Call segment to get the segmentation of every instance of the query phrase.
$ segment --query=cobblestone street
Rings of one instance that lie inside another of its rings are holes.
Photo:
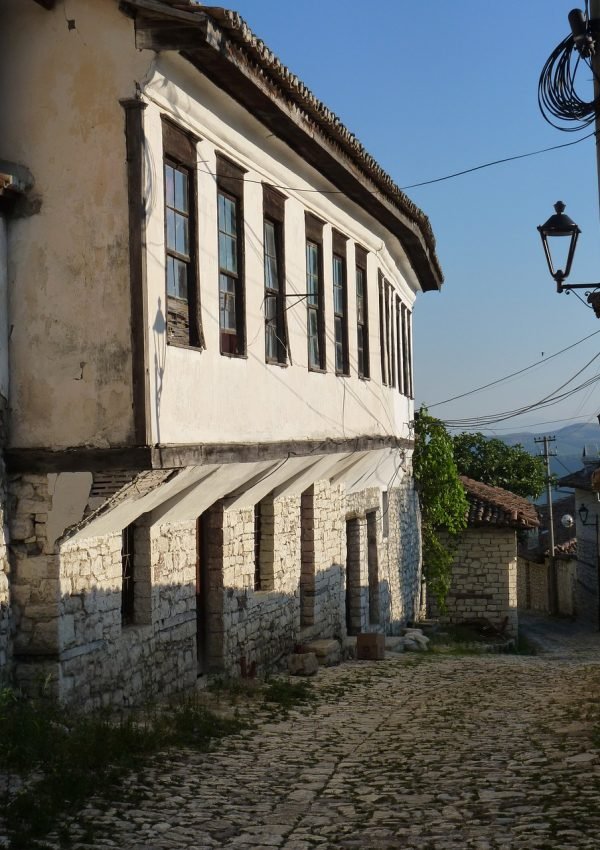
[[[141,780],[131,779],[138,793],[134,803],[115,804],[105,812],[89,806],[85,816],[95,829],[94,841],[77,847],[117,847],[123,850],[166,850],[170,848],[279,848],[283,850],[395,848],[406,850],[496,850],[514,848],[565,850],[600,847],[600,641],[596,632],[580,633],[560,624],[554,638],[541,620],[531,625],[531,633],[546,650],[538,655],[455,656],[403,654],[378,662],[352,662],[320,671],[313,685],[321,697],[315,710],[293,711],[285,722],[262,720],[250,731],[226,740],[209,754],[179,752],[157,759]]]

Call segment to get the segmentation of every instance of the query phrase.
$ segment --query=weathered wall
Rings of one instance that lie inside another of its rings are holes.
[[[580,616],[578,596],[578,574],[581,570],[581,565],[574,559],[556,558],[554,569],[555,579],[554,604],[552,598],[552,588],[551,567],[548,557],[542,564],[519,557],[518,562],[518,605],[520,609],[538,611],[548,613],[555,607],[558,614],[568,616]]]
[[[67,12],[75,27],[69,30],[65,11],[61,3],[51,12],[32,2],[3,0],[0,33],[0,156],[27,165],[36,180],[31,200],[40,207],[36,215],[12,220],[9,235],[9,305],[11,372],[11,445],[20,446],[109,445],[129,440],[132,430],[130,303],[126,166],[124,115],[119,99],[135,96],[135,79],[141,79],[152,60],[152,54],[135,51],[132,22],[118,12],[118,4],[101,0],[70,0]],[[44,364],[43,381],[38,370]]]
[[[513,529],[469,528],[461,535],[452,569],[452,584],[447,600],[447,613],[439,617],[442,622],[459,623],[474,619],[485,619],[500,628],[506,619],[506,634],[515,636],[518,628],[517,601],[517,567],[516,534]]]
[[[164,329],[164,255],[155,246],[164,244],[163,183],[161,167],[154,168],[148,232],[148,287],[150,342],[150,363],[164,364],[159,372],[151,369],[153,437],[163,442],[192,442],[198,440],[262,440],[288,438],[349,437],[358,434],[391,433],[408,436],[408,423],[413,419],[413,403],[395,389],[381,386],[378,307],[378,269],[385,275],[408,308],[412,308],[419,285],[401,247],[395,239],[359,207],[337,194],[321,194],[326,179],[270,134],[260,122],[175,54],[162,54],[143,92],[149,104],[143,115],[152,161],[158,165],[162,160],[161,114],[168,114],[198,135],[199,257],[205,351],[193,351],[166,344]],[[306,305],[302,299],[292,299],[286,304],[291,360],[286,369],[266,364],[264,335],[263,196],[262,182],[286,188],[285,217],[286,286],[288,294],[306,292],[305,210],[325,221],[323,238],[325,313],[327,329],[327,374],[307,372]],[[214,178],[217,151],[247,169],[244,185],[246,311],[248,359],[225,357],[219,353],[219,306],[217,236],[217,201]],[[350,376],[342,379],[335,375],[333,333],[332,228],[347,235],[348,308]],[[371,381],[358,379],[354,244],[368,249],[368,289]],[[271,412],[286,408],[285,434],[281,434]],[[231,397],[245,416],[231,417]],[[185,103],[185,116],[172,106]]]
[[[192,687],[196,679],[195,523],[148,527],[143,520],[135,524],[136,604],[134,624],[123,626],[121,614],[121,534],[63,544],[60,554],[60,688],[61,698],[67,701],[72,699],[89,709],[105,705],[122,706]]]
[[[7,545],[9,540],[7,524],[7,482],[2,452],[4,444],[4,431],[6,419],[6,399],[0,393],[0,681],[8,676],[10,672],[11,654],[11,614],[9,592],[9,571],[10,573]]]

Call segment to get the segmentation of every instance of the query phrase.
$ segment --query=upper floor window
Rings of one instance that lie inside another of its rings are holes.
[[[393,306],[393,288],[389,282],[385,280],[385,310],[386,332],[386,345],[387,365],[388,383],[395,388],[396,385],[396,359],[394,353],[394,337]]]
[[[285,197],[270,187],[263,184],[263,200],[264,214],[263,227],[264,249],[264,273],[265,353],[266,361],[285,364],[287,360],[287,334],[285,304],[285,267],[284,244],[284,209]]]
[[[401,308],[402,328],[402,349],[403,361],[404,393],[408,398],[413,398],[412,352],[412,331],[411,312],[403,304]]]
[[[243,176],[245,171],[217,154],[217,211],[218,233],[220,350],[222,354],[237,355],[244,355],[246,350],[245,331],[244,245],[243,218]]]
[[[401,317],[401,303],[399,298],[396,294],[395,299],[395,316],[396,338],[396,353],[398,376],[398,388],[400,393],[406,394],[405,384],[404,367],[403,340],[403,333]]]
[[[365,250],[356,245],[355,251],[356,261],[356,299],[357,321],[357,345],[358,375],[362,378],[370,378],[369,351],[367,276],[367,258]]]
[[[323,276],[322,221],[307,213],[305,217],[306,227],[306,270],[308,361],[309,369],[315,371],[324,371],[326,367]]]
[[[163,153],[165,244],[167,324],[167,342],[186,346],[203,347],[200,307],[196,215],[196,184],[195,180],[196,158],[195,139],[167,120],[163,118]]]
[[[347,305],[346,245],[346,238],[334,230],[333,235],[333,279],[334,313],[335,357],[335,369],[337,374],[349,375]]]

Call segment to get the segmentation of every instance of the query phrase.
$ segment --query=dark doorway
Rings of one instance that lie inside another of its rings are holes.
[[[196,525],[196,612],[197,620],[196,631],[197,653],[197,671],[199,676],[207,672],[208,617],[208,523],[209,513],[205,512],[197,518]]]
[[[360,520],[355,518],[346,521],[346,627],[348,635],[357,635],[361,630],[361,597],[360,576],[361,554],[360,536],[361,536]]]

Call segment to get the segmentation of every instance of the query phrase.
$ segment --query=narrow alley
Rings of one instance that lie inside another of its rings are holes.
[[[549,623],[540,618],[526,621],[525,631],[541,648],[537,655],[495,655],[389,654],[385,662],[351,662],[320,671],[312,685],[320,696],[316,709],[294,710],[284,722],[261,719],[253,730],[226,740],[207,755],[180,751],[157,759],[143,777],[132,777],[121,798],[106,811],[89,805],[82,822],[94,828],[94,843],[76,842],[76,847],[117,847],[123,850],[166,850],[170,848],[279,848],[286,850],[383,848],[409,850],[507,850],[513,848],[568,850],[600,847],[600,636],[567,623]]]

